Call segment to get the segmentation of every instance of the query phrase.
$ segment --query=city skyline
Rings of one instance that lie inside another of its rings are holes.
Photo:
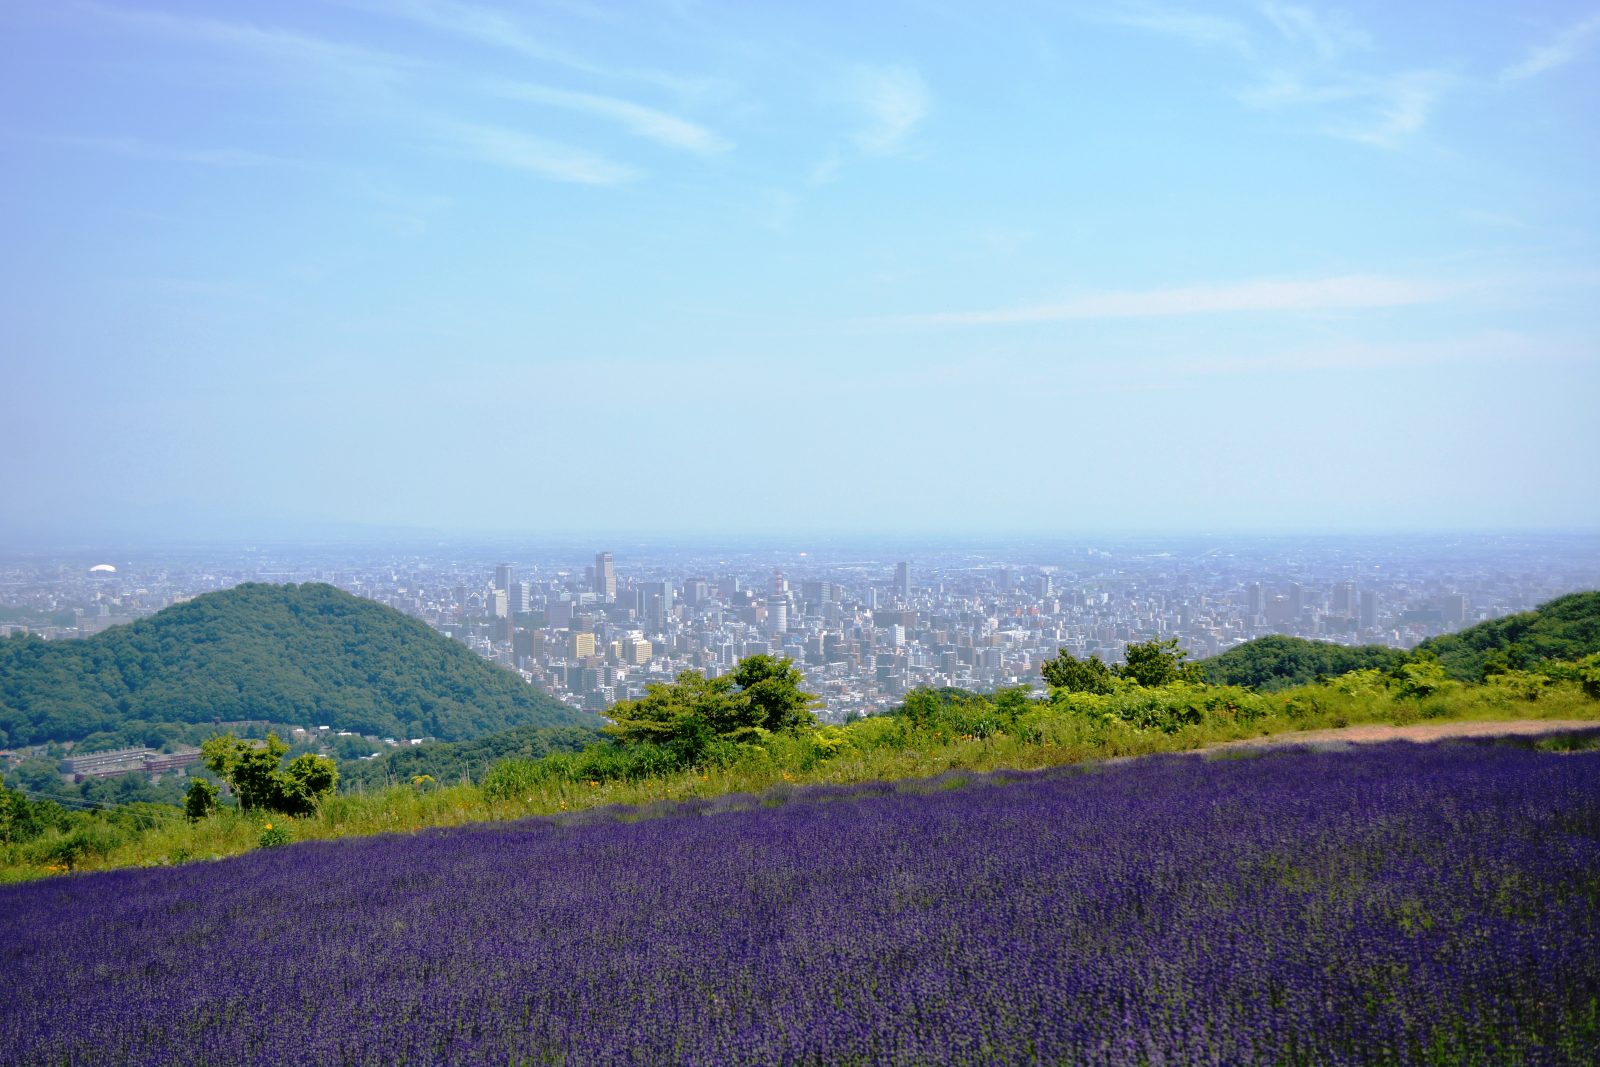
[[[526,545],[510,556],[484,545],[454,550],[308,549],[173,552],[117,565],[0,558],[0,636],[31,633],[49,640],[87,637],[191,597],[245,582],[323,581],[409,614],[574,707],[600,712],[691,669],[716,677],[749,655],[790,657],[824,702],[824,718],[884,712],[915,688],[951,686],[984,692],[1015,685],[1038,687],[1040,664],[1061,651],[1116,662],[1133,642],[1170,639],[1198,660],[1270,634],[1398,648],[1600,585],[1600,556],[1595,535],[1435,539],[1270,538],[1212,541],[1165,539],[958,548],[925,546],[908,555],[765,549],[718,553],[660,546],[637,553],[572,545],[548,556]]]

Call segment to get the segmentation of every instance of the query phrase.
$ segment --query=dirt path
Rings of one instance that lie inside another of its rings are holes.
[[[1196,750],[1202,752],[1241,746],[1257,747],[1306,744],[1354,744],[1401,740],[1428,742],[1449,738],[1516,735],[1527,736],[1583,730],[1600,729],[1600,721],[1590,720],[1551,720],[1476,721],[1417,724],[1404,726],[1362,725],[1342,728],[1292,732],[1222,743]]]

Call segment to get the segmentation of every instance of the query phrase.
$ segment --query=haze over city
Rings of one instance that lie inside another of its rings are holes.
[[[691,537],[904,533],[1593,529],[1600,524],[1595,176],[1600,14],[1591,4],[1019,4],[992,14],[957,5],[483,5],[435,0],[215,5],[174,0],[66,4],[25,0],[0,10],[0,284],[0,418],[12,459],[0,467],[0,545],[25,546],[412,532]]]

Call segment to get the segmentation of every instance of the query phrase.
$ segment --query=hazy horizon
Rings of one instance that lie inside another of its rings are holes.
[[[1600,202],[1592,190],[1600,165],[1600,5],[1289,3],[1014,5],[998,16],[917,3],[777,9],[717,3],[527,7],[453,0],[310,0],[218,6],[193,0],[23,1],[0,10],[0,217],[9,238],[0,254],[0,420],[11,461],[0,466],[0,548],[348,536],[845,538],[1567,531],[1600,531]]]

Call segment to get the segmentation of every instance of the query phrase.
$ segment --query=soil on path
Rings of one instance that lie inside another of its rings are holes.
[[[1403,726],[1369,725],[1284,733],[1221,743],[1195,751],[1212,751],[1218,748],[1300,745],[1358,744],[1401,740],[1427,742],[1459,737],[1529,736],[1585,730],[1600,730],[1600,720],[1551,719],[1547,720],[1520,720],[1489,722],[1476,721],[1417,724]]]

